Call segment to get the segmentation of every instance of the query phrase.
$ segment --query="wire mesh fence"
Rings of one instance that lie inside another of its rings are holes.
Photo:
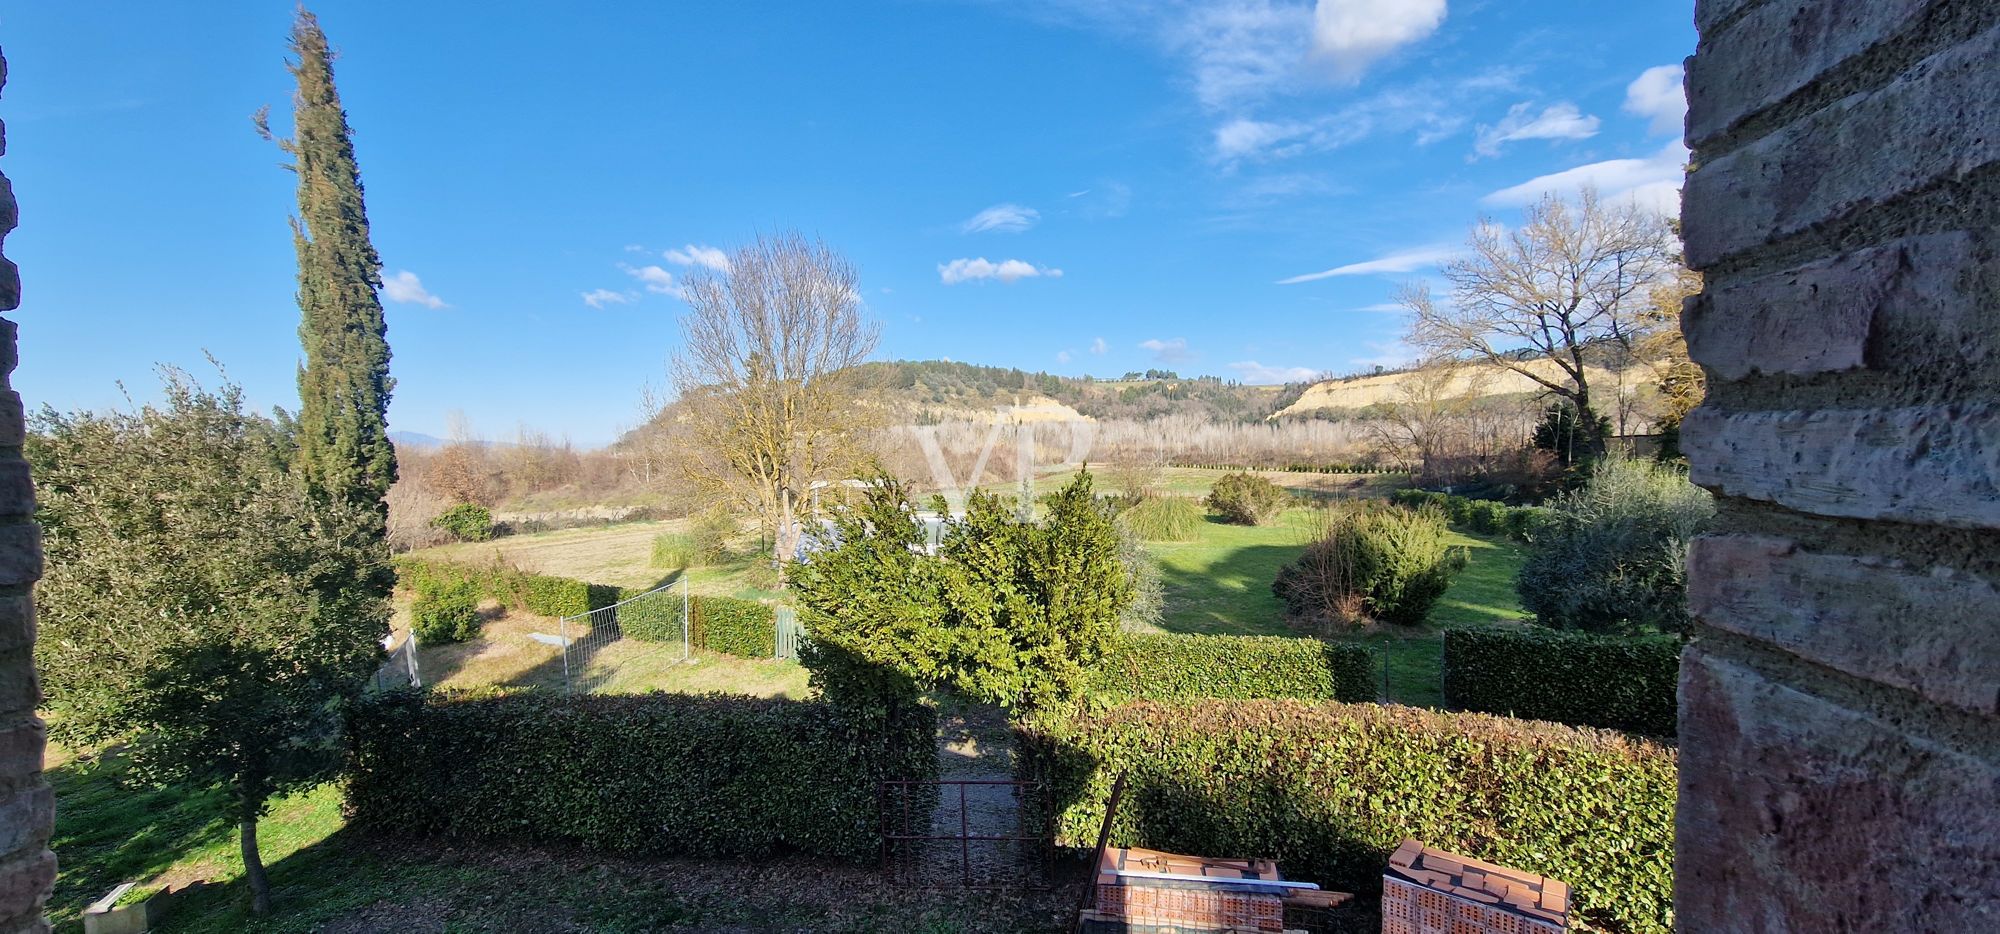
[[[562,650],[563,682],[566,693],[583,693],[617,689],[620,671],[641,664],[678,663],[690,660],[690,600],[686,576],[678,580],[608,606],[560,619],[557,637]]]
[[[977,888],[1038,888],[1050,883],[1055,853],[1050,841],[1050,823],[1039,803],[1047,799],[1046,786],[1035,782],[1000,779],[948,779],[880,782],[881,867],[897,884]]]

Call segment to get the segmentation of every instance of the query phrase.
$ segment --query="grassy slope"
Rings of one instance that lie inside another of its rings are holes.
[[[631,588],[651,587],[678,580],[679,570],[655,568],[650,564],[653,540],[662,533],[686,531],[687,520],[623,523],[507,537],[487,542],[446,545],[411,552],[415,558],[484,565],[497,561],[533,572]],[[760,599],[776,596],[768,587],[774,582],[763,562],[752,555],[754,541],[737,542],[737,552],[714,566],[690,569],[693,593]]]

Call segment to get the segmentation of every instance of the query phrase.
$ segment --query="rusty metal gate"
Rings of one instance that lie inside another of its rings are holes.
[[[1001,779],[947,779],[924,781],[886,781],[879,783],[881,818],[881,859],[883,872],[894,881],[907,884],[980,888],[1039,888],[1050,884],[1053,856],[1047,789],[1044,783]]]

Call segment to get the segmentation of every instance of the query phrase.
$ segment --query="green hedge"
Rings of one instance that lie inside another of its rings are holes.
[[[428,561],[405,557],[394,562],[400,583],[421,593],[448,584],[464,583],[476,588],[481,597],[497,600],[511,609],[552,617],[576,616],[614,604],[622,598],[619,588],[559,577],[535,574],[496,564],[484,566],[452,562]]]
[[[717,596],[694,597],[692,627],[695,645],[716,652],[750,658],[773,658],[776,652],[776,634],[775,611],[772,606],[760,602]]]
[[[1681,641],[1675,636],[1616,637],[1554,631],[1542,628],[1448,630],[1444,633],[1443,690],[1447,704],[1455,708],[1670,737],[1676,734],[1676,699]]]
[[[753,857],[789,853],[865,860],[879,854],[877,780],[891,778],[935,778],[934,715],[913,705],[887,738],[859,743],[831,707],[822,703],[714,695],[450,695],[401,691],[373,695],[356,706],[350,725],[346,801],[351,826],[397,835],[558,843],[623,854]]]
[[[421,645],[430,645],[468,641],[478,637],[482,620],[478,611],[479,596],[475,587],[466,581],[438,583],[418,592],[411,609],[411,629]]]
[[[1673,749],[1620,734],[1473,714],[1446,714],[1405,707],[1257,700],[1180,703],[1136,702],[1094,715],[1043,718],[1020,728],[1016,758],[1024,778],[1048,782],[1058,843],[1079,848],[1093,845],[1114,777],[1124,771],[1128,784],[1110,842],[1185,852],[1276,858],[1288,876],[1376,899],[1389,852],[1408,836],[1438,847],[1561,879],[1573,886],[1577,917],[1595,929],[1616,932],[1667,932],[1671,927],[1676,760]]]
[[[1391,499],[1397,504],[1414,508],[1434,504],[1447,515],[1451,524],[1463,530],[1485,535],[1502,535],[1515,540],[1526,542],[1531,540],[1537,527],[1548,513],[1543,507],[1513,506],[1490,500],[1478,500],[1446,493],[1416,489],[1404,489],[1393,492]]]
[[[1128,634],[1121,636],[1115,648],[1100,661],[1091,692],[1117,699],[1282,698],[1360,702],[1375,700],[1378,658],[1364,645],[1300,638],[1158,634]]]

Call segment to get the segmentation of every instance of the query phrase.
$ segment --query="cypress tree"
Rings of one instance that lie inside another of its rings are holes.
[[[297,419],[299,472],[308,490],[321,499],[344,499],[386,515],[385,495],[396,478],[396,460],[385,422],[392,389],[384,312],[379,296],[381,263],[370,239],[361,183],[349,126],[334,83],[331,51],[314,14],[300,7],[289,43],[296,60],[287,66],[296,79],[294,138],[279,144],[294,157],[291,167],[298,175],[299,216],[292,221],[299,266],[300,335],[305,357],[298,378],[302,405]],[[269,134],[260,114],[260,129]]]

